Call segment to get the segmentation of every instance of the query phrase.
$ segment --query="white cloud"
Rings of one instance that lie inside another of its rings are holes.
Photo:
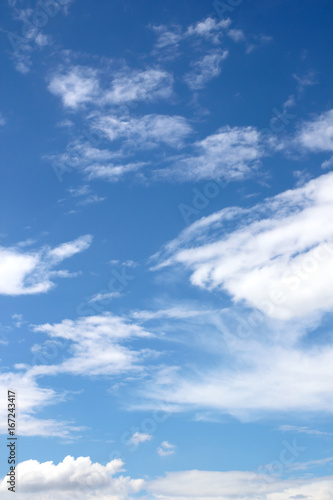
[[[160,144],[165,144],[171,147],[177,148],[181,146],[184,140],[192,131],[191,127],[185,118],[178,116],[151,114],[138,118],[119,118],[115,116],[104,115],[94,120],[93,125],[93,129],[97,130],[105,135],[110,141],[114,141],[121,137],[128,141],[130,147],[135,147],[141,149],[147,149],[155,147]]]
[[[328,169],[332,167],[333,167],[333,156],[328,160],[324,161],[321,166],[324,169]]]
[[[286,319],[301,317],[310,317],[333,309],[333,300],[331,286],[333,275],[333,230],[331,215],[333,209],[331,193],[333,186],[333,174],[327,174],[311,181],[299,188],[288,191],[265,201],[249,210],[233,209],[226,209],[200,220],[181,233],[180,237],[167,246],[163,265],[181,264],[191,271],[191,284],[212,290],[217,289],[226,291],[235,302],[245,302],[250,306],[261,309],[264,313],[273,318]],[[226,227],[233,221],[233,229],[228,231]]]
[[[172,444],[167,441],[163,441],[159,447],[157,448],[157,452],[161,457],[172,455],[174,454],[176,449],[175,445]]]
[[[19,409],[19,416],[18,429],[19,435],[30,436],[41,436],[46,437],[55,436],[64,438],[68,438],[81,429],[66,422],[57,421],[53,419],[41,419],[36,416],[37,412],[52,404],[60,401],[64,398],[51,389],[40,387],[31,373],[14,372],[0,373],[0,385],[3,389],[0,394],[0,431],[3,435],[8,432],[7,425],[7,389],[15,391],[16,395],[16,403]]]
[[[157,34],[158,38],[156,44],[156,49],[163,49],[167,47],[171,47],[173,48],[177,47],[180,41],[182,40],[181,27],[177,25],[172,26],[168,27],[164,25],[159,25],[157,26],[151,26],[151,29]]]
[[[157,99],[166,99],[171,96],[173,89],[173,78],[171,74],[163,70],[157,69],[149,69],[145,71],[135,71],[128,73],[130,74],[118,75],[113,81],[111,87],[104,95],[103,100],[105,103],[114,104],[122,104],[134,101],[151,101]]]
[[[219,342],[211,340],[216,353],[211,353],[211,367],[199,362],[193,370],[188,367],[175,367],[167,371],[163,370],[155,374],[151,382],[145,384],[142,391],[146,406],[153,408],[157,401],[169,405],[169,412],[208,410],[230,415],[242,421],[252,421],[261,418],[286,413],[331,414],[333,406],[333,394],[331,381],[333,376],[333,348],[316,346],[310,349],[301,349],[287,335],[294,325],[289,325],[286,329],[279,332],[280,340],[274,342],[271,337],[277,336],[277,332],[264,330],[260,338],[249,338],[241,339],[234,336],[233,342],[228,340],[228,336],[221,329]],[[205,332],[210,332],[208,326],[204,325]]]
[[[265,154],[265,148],[260,134],[254,127],[236,127],[232,128],[227,126],[221,128],[214,134],[194,143],[194,149],[197,153],[186,157],[179,160],[174,166],[156,171],[156,176],[166,177],[183,181],[209,179],[217,179],[226,178],[230,180],[234,180],[241,179],[252,174],[258,165],[260,160]]]
[[[89,165],[85,170],[88,180],[97,179],[104,179],[110,182],[117,182],[127,175],[127,174],[137,172],[143,168],[146,164],[145,162],[133,162],[135,163],[115,164],[111,164],[103,165],[99,164]]]
[[[129,443],[135,446],[137,446],[140,444],[151,440],[153,436],[149,434],[145,433],[135,432],[131,437],[129,440]]]
[[[17,485],[17,492],[22,500],[69,500],[67,499],[88,500],[96,499],[103,500],[127,500],[129,496],[141,490],[144,484],[143,479],[132,479],[127,476],[119,475],[123,470],[124,463],[118,458],[104,465],[92,462],[89,457],[81,457],[75,458],[68,456],[56,466],[52,461],[40,463],[36,460],[28,460],[19,464],[15,472],[19,478]],[[5,499],[12,497],[13,493],[7,491],[7,477],[5,477],[0,484],[1,497]]]
[[[100,316],[91,316],[80,318],[75,321],[71,320],[65,320],[57,324],[47,324],[34,326],[34,331],[46,333],[52,339],[60,338],[65,339],[71,343],[71,356],[58,365],[43,365],[32,368],[32,373],[42,375],[49,374],[66,373],[91,376],[96,375],[114,375],[127,372],[139,372],[143,370],[143,361],[153,354],[149,349],[141,349],[135,350],[121,344],[140,338],[149,338],[151,334],[138,325],[126,321],[122,318],[107,313]]]
[[[295,139],[297,144],[306,150],[317,153],[320,152],[333,152],[333,109],[323,113],[311,121],[305,122],[302,125]]]
[[[207,18],[192,25],[186,30],[185,36],[190,37],[202,37],[217,43],[219,42],[221,33],[230,26],[232,20],[228,19],[222,20],[218,22],[217,20],[211,17],[207,17]]]
[[[107,303],[109,303],[109,300],[114,298],[118,298],[122,296],[123,295],[119,292],[108,292],[106,293],[98,293],[92,296],[89,302],[99,302],[105,300],[107,300]]]
[[[177,500],[195,499],[200,500],[232,500],[236,499],[257,500],[283,500],[300,499],[333,500],[333,495],[331,486],[332,476],[317,478],[307,478],[283,480],[275,475],[268,476],[242,471],[223,472],[190,470],[191,471],[169,472],[163,478],[159,478],[146,484],[146,489],[152,493],[154,499]]]
[[[198,22],[191,25],[184,31],[181,26],[177,25],[165,26],[167,25],[150,26],[153,31],[157,34],[158,38],[155,47],[158,49],[166,49],[175,51],[181,42],[186,40],[190,41],[207,40],[215,44],[219,44],[224,33],[231,24],[231,20],[229,19],[218,21],[212,17],[208,16],[208,17]],[[178,54],[174,52],[174,56]]]
[[[227,31],[227,35],[235,42],[245,41],[245,36],[242,30],[238,29],[231,29]]]
[[[93,238],[89,235],[85,235],[71,242],[63,244],[53,249],[48,247],[44,247],[38,251],[23,253],[20,248],[10,247],[6,248],[0,247],[1,264],[0,265],[0,294],[7,295],[18,295],[44,293],[51,289],[55,285],[50,278],[55,276],[62,277],[67,277],[71,275],[65,271],[53,271],[53,268],[65,259],[85,250],[90,246]]]
[[[86,66],[74,66],[65,70],[62,69],[51,76],[48,88],[50,92],[61,98],[64,106],[76,110],[82,105],[90,103],[95,106],[116,105],[120,105],[136,101],[150,101],[158,99],[165,99],[171,96],[173,89],[173,78],[171,74],[161,69],[152,68],[145,70],[124,70],[115,74],[108,74],[99,69]],[[103,83],[105,79],[107,83]],[[111,85],[109,82],[111,78]]]
[[[99,80],[98,82],[97,71],[88,67],[75,66],[69,72],[60,72],[54,75],[53,76],[48,86],[50,92],[55,95],[61,97],[64,106],[74,109],[78,108],[81,105],[92,101],[98,97],[100,93]]]
[[[297,92],[298,90],[298,95],[301,96],[306,88],[306,87],[310,87],[315,85],[318,84],[315,73],[313,71],[309,71],[308,73],[301,77],[296,74],[293,75],[294,79],[297,81],[298,85]]]
[[[320,436],[322,436],[333,435],[332,433],[318,430],[309,428],[305,426],[299,427],[301,426],[287,425],[281,425],[279,428],[280,431],[285,432],[289,432],[305,434]]]
[[[106,198],[93,193],[89,185],[83,185],[76,188],[69,188],[68,191],[71,198],[75,198],[77,206],[85,206],[94,204],[99,203],[106,200]],[[58,201],[63,203],[64,198]]]
[[[223,51],[219,50],[220,51],[213,51],[207,54],[201,59],[193,63],[192,64],[193,70],[184,75],[184,79],[190,89],[197,90],[202,88],[212,79],[218,76],[221,72],[221,63],[228,55],[228,50]]]
[[[4,126],[6,124],[6,120],[4,116],[3,117],[3,113],[0,112],[0,126]]]

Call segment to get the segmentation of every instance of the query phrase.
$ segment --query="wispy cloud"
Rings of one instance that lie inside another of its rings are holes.
[[[158,99],[165,99],[171,96],[173,89],[173,79],[172,75],[164,70],[156,68],[152,68],[144,70],[135,70],[125,69],[116,73],[111,72],[108,74],[99,67],[81,66],[76,65],[65,68],[61,68],[56,72],[52,74],[49,80],[48,88],[51,93],[61,98],[63,105],[68,108],[76,110],[87,104],[92,104],[95,106],[116,106],[137,101],[150,101]]]
[[[258,166],[261,159],[266,153],[266,147],[260,134],[254,127],[231,127],[227,126],[221,128],[215,133],[202,140],[196,142],[193,146],[193,153],[183,157],[172,166],[156,171],[156,176],[181,181],[198,181],[204,179],[219,179],[238,180],[251,175]]]
[[[167,245],[165,257],[160,260],[160,266],[180,264],[191,271],[191,283],[202,288],[227,292],[236,303],[246,302],[249,306],[257,308],[270,317],[285,319],[315,315],[332,309],[333,303],[330,291],[330,283],[332,279],[333,245],[333,228],[330,222],[331,204],[330,190],[333,185],[333,175],[329,174],[313,180],[299,188],[287,191],[256,206],[249,210],[235,209],[226,209],[200,220],[181,233],[178,239]],[[230,233],[225,228],[232,220],[234,228]]]
[[[228,55],[228,51],[214,50],[204,56],[199,60],[192,63],[192,71],[185,74],[184,79],[190,89],[197,90],[202,88],[212,79],[218,76],[221,72],[221,63]]]
[[[69,277],[72,275],[66,271],[53,269],[63,261],[87,249],[91,244],[93,236],[87,235],[52,249],[48,247],[44,247],[36,251],[28,251],[24,252],[18,247],[0,247],[1,262],[0,267],[0,294],[7,295],[19,295],[45,293],[51,289],[54,285],[53,278],[58,277]]]
[[[56,365],[42,365],[33,367],[30,373],[42,375],[55,375],[59,373],[66,373],[85,376],[108,375],[114,375],[129,372],[139,372],[144,370],[144,361],[155,354],[149,349],[140,348],[136,350],[126,346],[129,341],[153,336],[141,327],[122,318],[109,314],[98,316],[92,316],[80,318],[75,321],[65,320],[57,324],[49,324],[34,326],[34,331],[46,333],[52,339],[64,339],[71,343],[71,349],[72,355],[60,364]]]

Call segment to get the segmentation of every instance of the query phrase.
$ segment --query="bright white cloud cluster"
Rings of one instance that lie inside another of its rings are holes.
[[[127,476],[119,475],[123,470],[124,463],[118,458],[104,465],[92,462],[89,457],[79,457],[75,459],[68,455],[63,461],[56,465],[52,461],[40,463],[36,460],[29,460],[19,464],[16,471],[19,481],[17,492],[22,500],[66,500],[70,499],[85,500],[99,499],[104,500],[125,500],[143,488],[144,483],[143,479],[132,479]],[[1,497],[5,499],[11,498],[12,492],[7,492],[7,478],[4,478],[0,485]]]
[[[44,293],[51,289],[54,285],[51,279],[53,277],[68,277],[72,275],[66,271],[55,271],[52,269],[65,259],[85,250],[89,247],[92,241],[92,236],[87,235],[79,238],[71,242],[63,244],[53,249],[46,247],[34,252],[22,252],[19,248],[13,247],[4,248],[0,246],[0,294],[7,295],[19,295]]]
[[[136,479],[121,474],[124,470],[124,463],[119,459],[113,460],[105,465],[93,461],[88,457],[81,457],[75,458],[68,456],[56,466],[52,461],[41,463],[35,460],[30,460],[20,463],[17,469],[20,479],[18,491],[22,500],[66,500],[70,498],[74,500],[124,500],[138,498],[146,498],[152,500],[162,499],[167,500],[234,500],[235,498],[251,500],[283,500],[315,498],[317,500],[332,500],[332,476],[326,476],[319,478],[308,477],[297,479],[281,479],[275,474],[269,475],[243,471],[231,471],[225,472],[192,470],[167,473],[164,477],[159,477],[151,481],[146,481],[140,478]],[[6,477],[0,484],[1,495],[4,500],[10,499],[13,494],[7,491]]]
[[[308,152],[319,153],[324,152],[333,153],[333,109],[327,111],[310,121],[305,122],[300,126],[295,138],[296,145],[303,151]],[[330,168],[333,164],[333,155],[331,158],[323,162],[322,167],[325,168]]]
[[[306,316],[332,310],[333,302],[331,291],[331,284],[333,277],[333,229],[331,214],[333,209],[331,193],[333,188],[333,175],[329,174],[311,181],[302,187],[288,191],[266,201],[250,210],[227,209],[200,220],[184,231],[177,240],[165,248],[170,254],[161,265],[174,264],[181,264],[192,271],[191,280],[192,284],[210,289],[223,289],[237,302],[245,301],[248,305],[258,308],[271,317],[282,319]],[[224,227],[233,222],[233,229],[228,231]],[[196,244],[197,240],[204,238],[206,244]]]

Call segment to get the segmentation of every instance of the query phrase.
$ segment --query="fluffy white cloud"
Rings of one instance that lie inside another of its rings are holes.
[[[296,137],[296,143],[306,150],[313,152],[333,152],[333,109],[323,113],[311,121],[304,122],[299,131]]]
[[[61,245],[53,249],[45,247],[37,251],[23,252],[19,248],[13,247],[4,248],[0,246],[0,256],[1,260],[0,269],[0,294],[7,295],[16,295],[44,293],[54,286],[51,278],[56,276],[61,277],[72,276],[66,271],[53,271],[53,268],[65,259],[85,250],[90,246],[93,238],[89,235],[85,235],[75,240]]]
[[[249,305],[260,309],[270,317],[284,319],[309,316],[333,310],[333,300],[331,286],[333,275],[333,228],[331,215],[333,208],[331,193],[333,188],[333,174],[327,174],[311,181],[299,188],[287,191],[256,206],[250,210],[226,209],[198,221],[183,232],[178,239],[167,245],[164,261],[159,265],[181,264],[191,271],[191,283],[211,290],[216,289],[224,290],[237,302],[245,301]],[[225,229],[232,223],[232,230]]]
[[[184,181],[192,180],[196,181],[204,179],[218,179],[222,178],[235,179],[240,179],[250,174],[254,171],[260,160],[265,154],[265,148],[260,134],[254,127],[236,127],[232,128],[227,126],[221,128],[217,132],[194,144],[194,149],[196,153],[185,158],[180,159],[175,165],[169,168],[162,169],[156,173],[156,175]]]
[[[188,86],[193,90],[197,90],[202,88],[212,79],[218,76],[221,72],[221,63],[228,55],[228,50],[223,51],[219,50],[220,51],[213,51],[207,54],[202,58],[196,62],[192,63],[193,70],[188,73],[183,77]]]
[[[19,478],[17,482],[17,493],[22,500],[66,500],[70,499],[85,500],[97,499],[102,500],[127,500],[129,496],[141,490],[144,484],[143,479],[132,479],[127,476],[119,475],[123,470],[124,463],[118,458],[104,465],[92,462],[89,457],[79,457],[75,459],[68,455],[63,461],[56,465],[52,461],[40,463],[36,460],[28,460],[19,464],[15,472]],[[5,499],[12,497],[13,493],[7,491],[7,480],[5,476],[0,485],[1,497]]]
[[[128,322],[122,318],[108,314],[98,316],[82,317],[76,320],[65,320],[57,324],[47,324],[33,327],[36,332],[43,332],[53,339],[64,339],[71,344],[71,356],[60,364],[56,365],[43,365],[32,368],[31,373],[41,375],[63,373],[68,373],[78,375],[113,375],[130,371],[143,371],[142,361],[153,354],[149,349],[134,349],[121,345],[136,338],[148,338],[153,336],[140,326]]]
[[[61,98],[64,106],[74,109],[85,103],[90,102],[98,97],[100,93],[100,88],[97,73],[97,71],[88,67],[75,66],[69,72],[59,72],[52,77],[48,87],[49,91],[53,94]]]
[[[115,74],[105,74],[101,69],[85,66],[74,66],[65,70],[61,69],[56,73],[51,76],[48,88],[51,93],[61,98],[64,106],[76,110],[82,105],[89,103],[99,106],[112,105],[121,105],[135,101],[149,101],[157,99],[166,99],[172,94],[173,88],[173,78],[171,74],[163,70],[152,68],[140,71],[133,71],[126,69]],[[103,83],[105,79],[108,83]],[[111,85],[109,82],[111,78]]]

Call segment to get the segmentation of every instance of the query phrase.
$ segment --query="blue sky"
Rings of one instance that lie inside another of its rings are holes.
[[[18,404],[18,493],[21,500],[84,499],[253,500],[332,499],[333,430],[331,423],[333,403],[332,279],[333,275],[332,191],[333,187],[332,2],[291,0],[192,2],[53,0],[8,0],[1,5],[2,62],[3,68],[0,126],[2,153],[0,269],[1,321],[1,445],[5,450],[7,434],[6,389],[16,389]],[[7,499],[7,460],[4,453],[0,464],[2,497]]]

